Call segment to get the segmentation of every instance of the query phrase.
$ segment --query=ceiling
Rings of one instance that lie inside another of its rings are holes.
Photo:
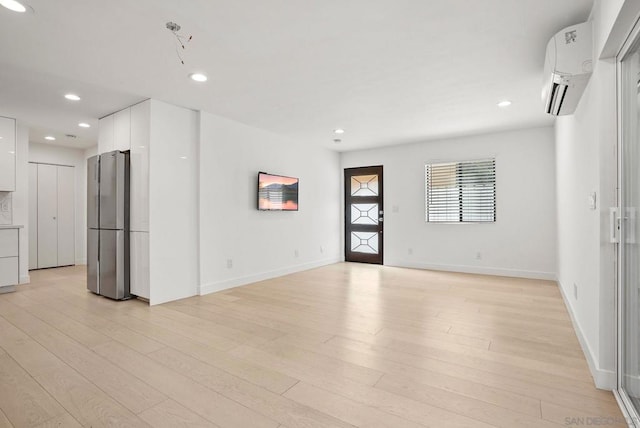
[[[44,135],[56,135],[56,144],[87,148],[97,142],[98,118],[149,97],[218,115],[289,137],[298,144],[317,145],[341,151],[551,124],[553,119],[541,111],[540,94],[545,45],[551,36],[564,27],[587,20],[593,0],[171,0],[23,0],[33,9],[21,15],[0,7],[0,115],[15,117],[30,126],[30,141],[45,143]],[[169,20],[182,25],[181,35],[194,36],[184,49],[177,47],[175,36],[164,26]],[[195,83],[186,76],[200,70],[210,76],[207,83]],[[68,92],[78,93],[83,99],[75,103],[62,98]],[[508,108],[497,108],[496,103],[507,98],[514,103]],[[88,130],[77,127],[79,121],[93,125]],[[333,129],[342,127],[347,131],[338,138]],[[185,65],[180,63],[176,50],[180,51]]]

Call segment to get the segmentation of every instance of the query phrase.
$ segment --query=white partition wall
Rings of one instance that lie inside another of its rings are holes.
[[[198,241],[199,232],[198,211],[198,116],[197,112],[151,99],[151,116],[150,138],[152,146],[149,152],[149,242],[150,300],[151,304],[158,304],[195,295],[199,293],[199,264]]]
[[[341,241],[341,180],[340,157],[338,153],[320,148],[311,147],[303,142],[290,139],[201,111],[200,118],[200,179],[199,224],[201,295],[336,262],[342,260]],[[296,177],[300,179],[299,212],[270,212],[257,210],[257,175],[259,171]]]

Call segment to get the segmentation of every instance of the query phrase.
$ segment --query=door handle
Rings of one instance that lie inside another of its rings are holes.
[[[616,207],[609,207],[609,221],[610,223],[609,228],[609,232],[610,243],[619,243],[619,238],[617,232],[619,225],[619,209]]]

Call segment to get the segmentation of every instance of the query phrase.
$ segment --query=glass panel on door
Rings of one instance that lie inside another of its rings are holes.
[[[363,176],[351,176],[351,196],[378,196],[378,175],[365,175]]]
[[[638,225],[638,208],[640,204],[640,133],[638,127],[640,110],[639,106],[640,62],[640,44],[636,42],[622,60],[621,88],[622,101],[621,118],[622,122],[621,157],[620,167],[621,171],[619,258],[620,268],[620,314],[621,320],[619,368],[619,389],[624,400],[636,413],[640,413],[640,249],[637,235]]]
[[[379,220],[379,213],[378,204],[351,204],[351,224],[369,224],[374,225],[378,224]]]

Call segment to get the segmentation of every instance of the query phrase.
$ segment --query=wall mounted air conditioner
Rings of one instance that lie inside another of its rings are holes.
[[[576,108],[592,73],[592,30],[591,21],[565,28],[552,37],[547,44],[542,93],[542,100],[544,104],[545,112],[554,115],[565,115],[572,114]]]

